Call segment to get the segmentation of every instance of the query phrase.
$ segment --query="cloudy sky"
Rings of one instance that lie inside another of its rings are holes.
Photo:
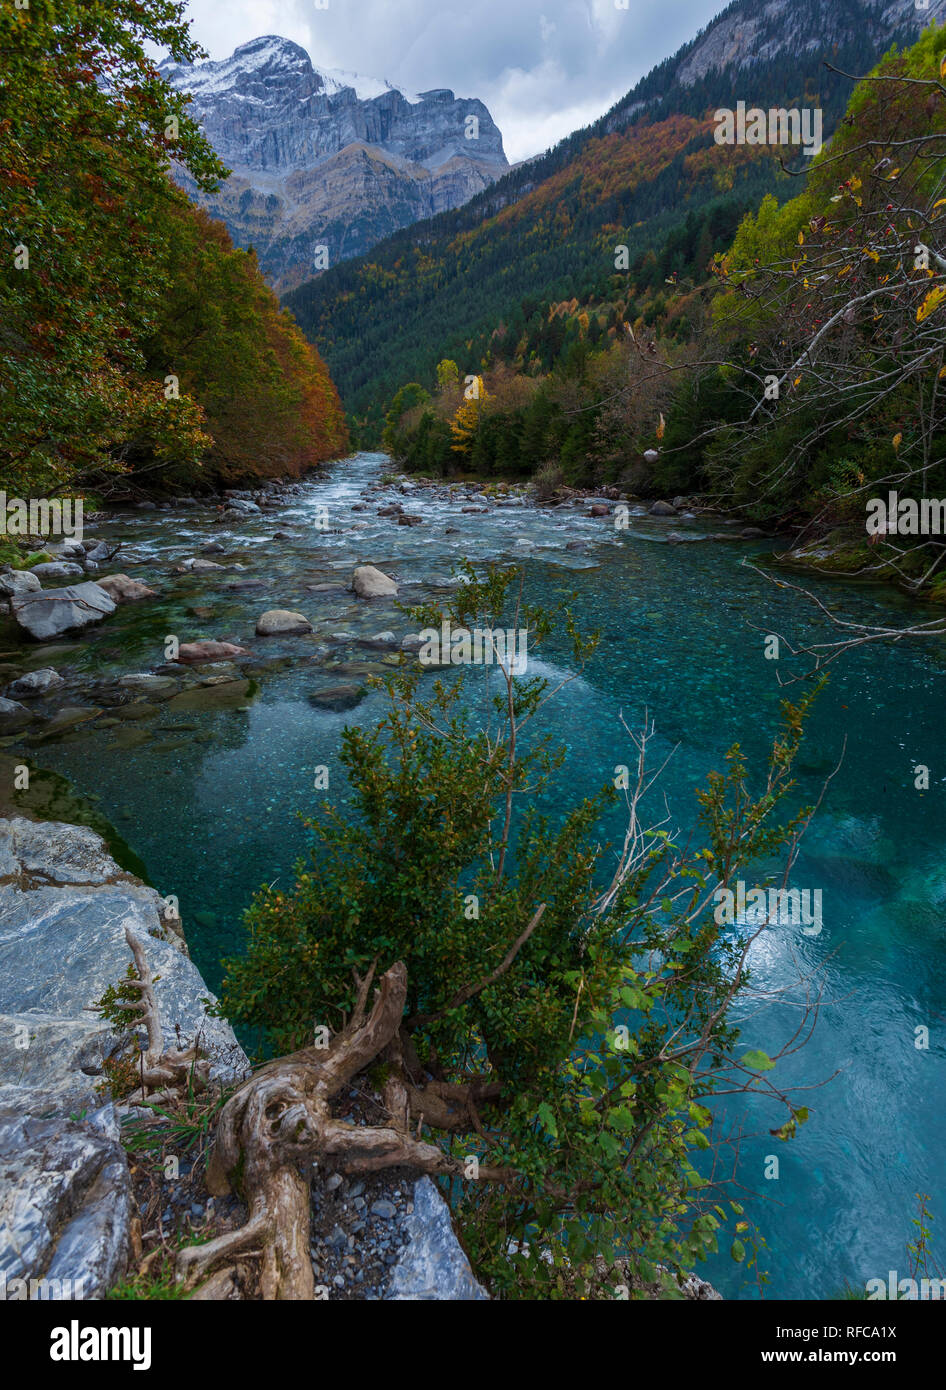
[[[537,153],[601,114],[655,64],[671,54],[724,7],[728,0],[626,0],[628,9],[618,9],[621,0],[187,0],[194,35],[214,60],[226,57],[241,43],[270,32],[304,45],[317,66],[344,69],[386,79],[410,90],[449,87],[461,96],[477,96],[485,102],[502,131],[507,155],[512,162]]]

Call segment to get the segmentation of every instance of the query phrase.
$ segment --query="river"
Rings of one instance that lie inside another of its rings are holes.
[[[827,631],[804,597],[773,585],[739,561],[766,548],[758,542],[664,545],[668,522],[634,517],[627,533],[568,509],[548,511],[517,504],[464,514],[469,498],[443,493],[399,497],[425,524],[410,528],[376,516],[376,493],[364,511],[351,511],[391,464],[380,455],[360,455],[334,466],[279,512],[222,523],[205,510],[123,514],[92,533],[123,541],[128,560],[112,566],[159,588],[160,599],[123,607],[83,642],[50,658],[75,686],[160,665],[166,635],[241,640],[274,659],[253,697],[232,708],[180,711],[165,707],[153,718],[106,728],[93,724],[31,750],[36,763],[64,775],[127,839],[161,893],[177,895],[193,955],[212,987],[220,984],[219,958],[240,948],[242,912],[259,883],[288,880],[306,837],[296,812],[314,809],[313,769],[328,764],[335,797],[345,796],[336,758],[342,726],[376,720],[383,697],[373,693],[347,715],[315,709],[306,695],[327,680],[310,659],[314,638],[254,639],[255,618],[268,607],[300,609],[318,633],[409,632],[411,623],[390,605],[312,586],[348,579],[355,563],[371,563],[400,579],[402,601],[419,602],[442,593],[459,559],[522,561],[529,598],[555,600],[573,591],[579,624],[603,630],[599,652],[562,694],[549,718],[570,753],[558,787],[574,798],[610,780],[622,757],[617,714],[639,721],[646,706],[657,727],[655,757],[676,748],[663,782],[676,825],[694,823],[694,790],[737,739],[757,765],[769,743],[781,696],[775,663],[764,656],[764,634],[778,632],[797,642]],[[917,1191],[928,1192],[940,1232],[946,1231],[946,749],[943,738],[946,647],[914,642],[856,649],[839,662],[816,708],[798,773],[803,792],[812,798],[845,752],[792,873],[792,883],[822,892],[823,928],[818,936],[776,926],[765,930],[752,952],[753,987],[760,992],[789,987],[800,971],[821,974],[825,1000],[812,1040],[777,1069],[778,1084],[807,1084],[810,1121],[788,1145],[766,1133],[783,1118],[751,1097],[726,1102],[725,1121],[747,1130],[737,1169],[748,1212],[767,1240],[768,1296],[817,1300],[895,1269],[905,1277]],[[905,602],[881,589],[815,582],[819,596],[859,618],[906,619]],[[788,1003],[747,1023],[746,1044],[772,1052],[799,1012]],[[752,1277],[723,1253],[699,1269],[728,1297],[757,1297]],[[172,575],[169,570],[213,538],[244,571]],[[541,660],[550,672],[567,669],[566,648],[552,646]],[[914,767],[930,767],[929,791],[916,789]],[[340,660],[365,660],[364,648],[334,649]],[[767,1156],[781,1160],[778,1179],[765,1178]],[[917,1029],[929,1028],[929,1048],[916,1047]],[[227,587],[251,579],[263,581],[258,590]],[[332,530],[317,529],[325,508]]]

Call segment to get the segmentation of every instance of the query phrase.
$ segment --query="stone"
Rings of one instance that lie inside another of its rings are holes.
[[[767,538],[766,532],[757,527],[748,526],[741,529],[739,533],[741,539],[760,539]]]
[[[374,649],[389,649],[398,647],[398,639],[392,631],[386,630],[367,637],[357,639],[357,644],[364,647]]]
[[[198,572],[205,572],[221,570],[226,568],[218,563],[198,557],[191,557],[185,560],[179,568],[183,571]]]
[[[277,609],[264,612],[256,622],[256,633],[261,636],[282,635],[295,635],[309,633],[313,631],[312,625],[304,615],[295,611]]]
[[[81,577],[84,573],[82,565],[69,561],[54,561],[46,563],[41,563],[34,566],[30,572],[40,581],[68,579]]]
[[[152,511],[157,509],[157,505],[154,501],[148,500],[144,500],[135,504],[136,509],[143,511]]]
[[[157,597],[157,592],[144,584],[123,574],[113,574],[100,578],[96,582],[118,604],[140,601],[149,598]]]
[[[41,587],[40,579],[30,570],[5,572],[0,574],[0,596],[12,597],[13,595],[39,591]]]
[[[425,644],[425,639],[418,634],[408,634],[402,640],[400,644],[400,650],[410,653],[417,653]]]
[[[18,732],[29,725],[36,717],[30,709],[16,701],[0,697],[0,735],[12,734]]]
[[[410,527],[424,524],[424,518],[413,514],[400,513],[397,518],[399,526],[406,526]]]
[[[248,679],[225,679],[185,690],[173,696],[167,703],[167,708],[173,711],[186,710],[190,711],[239,709],[245,706],[253,692],[253,682]]]
[[[384,1220],[391,1220],[397,1215],[397,1209],[394,1203],[385,1199],[374,1201],[370,1208],[371,1215]]]
[[[72,631],[80,630],[114,613],[116,605],[108,593],[93,581],[62,588],[14,595],[10,600],[12,613],[17,622],[34,640],[46,641]]]
[[[393,597],[398,596],[398,586],[396,582],[375,567],[369,565],[356,568],[353,573],[352,583],[355,594],[360,598]]]
[[[220,543],[216,541],[212,541],[207,543],[200,548],[202,554],[221,554],[225,553],[225,547]]]
[[[390,1301],[488,1301],[488,1295],[475,1278],[453,1229],[449,1209],[434,1184],[425,1176],[414,1183],[413,1210],[406,1219],[404,1228],[408,1238],[392,1271],[385,1296]]]
[[[177,683],[172,677],[156,675],[145,673],[131,673],[120,678],[118,684],[124,688],[143,693],[155,693],[177,687]]]
[[[610,507],[606,504],[602,503],[598,503],[591,506],[589,514],[593,517],[607,517],[610,513]]]
[[[43,1107],[44,1092],[18,1088],[17,1107],[7,1104],[0,1108],[0,1271],[6,1278],[8,1293],[12,1279],[45,1278],[53,1290],[61,1280],[59,1297],[88,1299],[101,1298],[124,1270],[127,1258],[129,1225],[132,1212],[130,1175],[118,1135],[112,1105],[101,1107],[86,1121],[31,1113],[32,1107]],[[7,1087],[0,1088],[0,1103],[10,1100]]]
[[[127,925],[144,944],[160,1009],[166,1046],[178,1046],[176,1026],[189,1041],[200,1033],[202,1046],[213,1063],[212,1072],[225,1079],[244,1074],[248,1063],[227,1022],[209,1016],[204,1001],[216,1002],[186,952],[179,920],[169,915],[163,897],[114,863],[102,838],[89,828],[54,822],[34,822],[18,817],[0,820],[0,1014],[25,1016],[48,1038],[46,1082],[52,1094],[73,1071],[77,1052],[86,1058],[88,1094],[101,1079],[101,1056],[83,1034],[88,1024],[104,1040],[111,1028],[89,1010],[107,988],[123,977],[132,958],[123,932]],[[19,1050],[0,1048],[0,1084],[19,1084],[25,1059]],[[72,1028],[62,1035],[71,1045],[59,1045],[50,1025],[71,1020]],[[31,1084],[39,1084],[36,1073],[31,1073]]]
[[[671,517],[677,515],[677,509],[671,504],[662,500],[657,500],[650,506],[648,514],[661,517]]]
[[[26,698],[44,695],[60,687],[65,683],[63,677],[51,667],[45,667],[29,672],[16,680],[8,687],[9,695],[18,698]]]
[[[181,645],[178,652],[177,661],[185,664],[205,662],[231,658],[236,656],[252,654],[247,649],[232,643],[209,640],[204,640]]]
[[[319,707],[336,712],[347,711],[360,703],[366,693],[363,687],[350,684],[345,684],[310,693],[309,701]]]

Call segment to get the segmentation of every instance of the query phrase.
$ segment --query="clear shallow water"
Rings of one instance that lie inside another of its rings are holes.
[[[219,958],[240,948],[240,916],[258,884],[289,876],[306,838],[296,813],[314,808],[313,769],[329,764],[333,798],[345,797],[336,757],[341,727],[375,721],[383,700],[375,693],[347,715],[315,710],[306,695],[334,681],[305,656],[330,632],[409,631],[409,621],[385,602],[360,603],[344,592],[309,592],[309,585],[348,579],[354,563],[372,563],[400,578],[403,602],[434,597],[460,558],[523,560],[529,597],[550,601],[574,592],[580,625],[604,632],[599,652],[550,710],[552,729],[570,749],[560,786],[569,800],[596,790],[631,753],[621,742],[618,713],[639,724],[645,707],[657,724],[654,758],[679,745],[663,781],[676,825],[688,829],[694,818],[693,790],[736,740],[761,767],[775,722],[781,692],[756,626],[800,639],[825,632],[800,596],[774,587],[738,561],[760,548],[749,543],[663,546],[668,524],[635,518],[630,535],[566,511],[497,508],[485,516],[460,513],[468,499],[399,498],[427,524],[407,529],[367,512],[351,512],[387,465],[382,457],[361,455],[306,488],[304,501],[226,529],[202,511],[129,517],[100,530],[125,540],[134,563],[116,565],[162,590],[160,601],[126,608],[52,664],[78,681],[160,665],[165,634],[241,641],[263,657],[291,656],[292,665],[260,675],[260,691],[239,710],[162,713],[139,730],[88,730],[34,750],[36,762],[64,774],[99,806],[144,861],[157,888],[178,895],[193,954],[212,987],[219,983]],[[839,664],[815,711],[798,771],[803,793],[813,800],[846,745],[844,760],[793,869],[792,884],[823,890],[824,928],[818,938],[774,926],[757,942],[751,964],[760,991],[789,985],[801,970],[824,970],[824,1006],[812,1041],[773,1074],[780,1085],[813,1085],[840,1069],[840,1075],[806,1097],[812,1118],[792,1144],[781,1144],[766,1133],[783,1118],[756,1098],[726,1102],[725,1120],[747,1132],[740,1151],[738,1181],[760,1196],[745,1203],[768,1241],[769,1297],[822,1298],[896,1268],[905,1275],[915,1191],[929,1192],[946,1254],[946,758],[943,736],[946,649],[916,644],[854,651]],[[255,617],[270,607],[301,608],[317,628],[314,638],[254,639]],[[878,591],[821,584],[820,595],[861,616],[906,612],[899,599]],[[169,568],[212,537],[245,572],[170,576]],[[745,1042],[773,1053],[797,1020],[797,1009],[785,1007],[748,1023]],[[755,1287],[727,1255],[701,1269],[727,1297],[754,1297]],[[779,1181],[764,1180],[763,1161],[774,1152],[781,1162]],[[567,670],[565,649],[542,653],[549,670]],[[930,791],[914,789],[915,764],[930,766]],[[914,1028],[930,1027],[930,1050],[916,1050]],[[339,649],[340,660],[376,659],[355,646]],[[337,534],[313,529],[323,505]],[[259,590],[232,592],[228,584],[264,579]],[[565,550],[571,540],[588,541],[585,555]],[[292,541],[273,542],[277,529],[295,533]]]

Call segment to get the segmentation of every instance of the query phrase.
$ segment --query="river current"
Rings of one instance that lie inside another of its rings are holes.
[[[36,763],[64,775],[125,838],[162,894],[176,894],[194,958],[213,988],[220,984],[220,957],[240,950],[242,912],[261,882],[288,881],[307,839],[298,814],[314,810],[313,768],[327,764],[337,798],[346,795],[336,757],[343,725],[373,723],[383,702],[375,692],[346,714],[315,708],[307,694],[331,681],[301,654],[330,633],[409,632],[412,624],[392,604],[315,586],[348,581],[354,565],[369,563],[398,578],[404,603],[441,596],[459,559],[521,561],[529,598],[549,602],[573,593],[579,626],[603,632],[599,651],[549,710],[550,727],[570,751],[558,785],[563,801],[597,790],[633,752],[620,738],[619,713],[638,724],[646,709],[656,725],[655,759],[675,750],[662,782],[676,826],[695,822],[694,790],[736,740],[760,769],[785,695],[764,638],[778,632],[797,644],[830,634],[808,600],[739,562],[767,549],[761,542],[665,544],[670,522],[635,516],[625,533],[575,507],[549,511],[515,502],[473,514],[462,492],[392,494],[425,522],[412,528],[375,515],[387,492],[365,494],[391,466],[383,456],[362,454],[331,467],[281,510],[222,523],[205,510],[126,514],[91,533],[123,541],[128,573],[160,589],[160,599],[124,606],[88,638],[57,657],[73,681],[150,670],[163,661],[165,636],[242,641],[273,661],[251,697],[231,707],[163,711],[155,719],[103,729],[92,725],[32,750]],[[798,770],[801,791],[812,800],[842,758],[792,871],[791,884],[821,892],[823,924],[816,935],[778,924],[764,931],[752,951],[753,987],[760,994],[791,986],[801,972],[823,983],[823,1006],[811,1041],[776,1068],[779,1086],[803,1085],[811,1118],[793,1142],[781,1143],[767,1132],[784,1118],[754,1096],[720,1102],[728,1126],[745,1130],[736,1170],[747,1212],[765,1236],[770,1297],[822,1299],[894,1269],[906,1276],[916,1192],[930,1193],[935,1249],[946,1253],[946,747],[943,735],[946,649],[939,641],[856,648],[837,663],[815,710]],[[884,590],[816,581],[808,586],[848,617],[907,621],[906,604]],[[800,1017],[796,1001],[747,1018],[745,1045],[773,1052]],[[255,618],[269,607],[301,610],[315,626],[316,638],[255,639]],[[723,1252],[700,1269],[729,1298],[758,1296],[752,1276]],[[212,559],[244,570],[171,575],[171,568],[213,538],[226,548]],[[553,644],[529,670],[559,675],[569,668],[566,647]],[[353,644],[332,649],[339,662],[378,658]],[[916,787],[918,765],[929,767],[929,790]]]

